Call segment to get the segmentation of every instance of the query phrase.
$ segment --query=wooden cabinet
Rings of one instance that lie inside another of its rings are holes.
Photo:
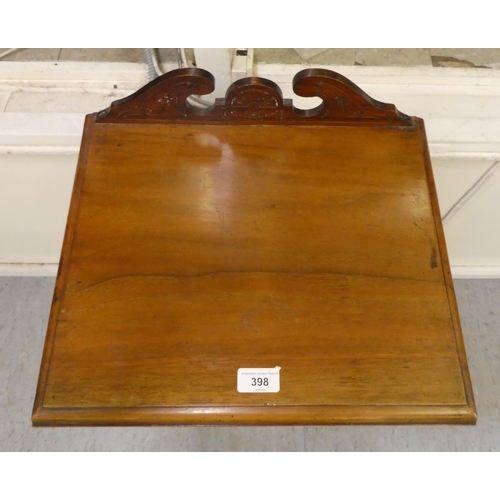
[[[324,104],[308,113],[294,108],[273,82],[255,77],[237,81],[211,110],[195,108],[187,96],[208,94],[214,86],[211,74],[197,68],[172,71],[102,112],[87,117],[39,379],[33,417],[34,425],[278,424],[393,423],[474,423],[476,414],[423,123],[396,110],[395,106],[376,102],[343,76],[324,70],[305,70],[296,75],[293,88],[299,96],[320,96]],[[245,380],[249,392],[238,392],[238,369]]]

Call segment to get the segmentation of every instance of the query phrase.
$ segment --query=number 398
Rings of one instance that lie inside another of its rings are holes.
[[[252,379],[251,385],[254,386],[268,386],[269,384],[268,378],[262,378],[258,377],[260,378],[252,378],[251,381]]]

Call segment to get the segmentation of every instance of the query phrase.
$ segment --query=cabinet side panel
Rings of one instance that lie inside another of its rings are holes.
[[[449,302],[451,319],[453,324],[460,365],[467,402],[471,411],[476,415],[476,408],[466,354],[464,341],[460,323],[458,308],[453,283],[446,244],[442,221],[429,151],[424,122],[422,119],[419,119],[419,125],[422,147],[429,187],[436,231],[440,249],[441,263]]]
[[[74,234],[74,229],[79,208],[82,188],[87,162],[87,157],[90,141],[92,131],[95,120],[95,116],[91,114],[86,116],[79,157],[75,177],[61,254],[49,319],[35,398],[32,417],[32,421],[35,423],[37,419],[37,415],[43,406],[47,378],[49,370],[57,323],[60,311],[61,300],[64,293],[69,262]]]

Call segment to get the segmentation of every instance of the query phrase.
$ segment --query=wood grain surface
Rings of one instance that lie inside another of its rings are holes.
[[[292,126],[165,123],[98,123],[89,115],[86,125],[33,415],[35,425],[422,423],[475,423],[475,408],[422,122],[416,127]],[[236,389],[237,368],[281,366],[281,390],[277,393],[240,394]]]

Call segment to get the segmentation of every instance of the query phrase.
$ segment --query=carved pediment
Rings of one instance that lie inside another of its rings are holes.
[[[290,99],[283,99],[281,90],[273,81],[255,76],[238,80],[228,88],[225,98],[216,100],[213,106],[204,108],[194,106],[189,100],[189,96],[201,96],[209,94],[214,91],[214,77],[207,71],[197,68],[175,69],[159,77],[128,97],[113,102],[109,108],[98,113],[95,121],[112,123],[119,122],[154,122],[185,121],[194,122],[219,121],[240,123],[259,122],[273,123],[292,122],[296,124],[344,124],[394,126],[413,126],[414,119],[398,111],[393,104],[382,103],[373,99],[348,79],[333,71],[321,69],[308,69],[298,72],[293,81],[293,91],[301,97],[318,97],[323,101],[318,107],[308,110],[302,110],[294,107]]]

